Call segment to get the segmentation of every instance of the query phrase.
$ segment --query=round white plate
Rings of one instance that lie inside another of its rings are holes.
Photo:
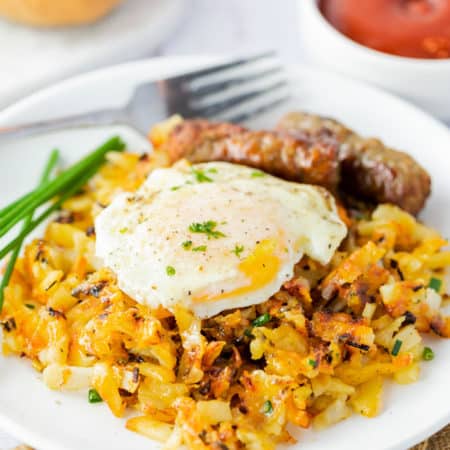
[[[288,67],[293,86],[294,96],[291,102],[259,119],[252,125],[272,127],[284,110],[303,109],[335,117],[365,135],[379,136],[392,146],[407,150],[429,170],[433,179],[433,193],[421,217],[426,222],[441,230],[445,236],[450,237],[450,211],[448,197],[450,190],[450,132],[446,127],[414,107],[386,93],[349,79],[299,66]],[[61,393],[48,390],[28,363],[13,357],[0,357],[0,427],[41,450],[77,450],[81,449],[112,450],[157,448],[149,440],[125,430],[123,420],[114,418],[104,404],[89,405],[85,393]],[[408,386],[392,385],[385,390],[383,411],[376,419],[366,419],[356,416],[322,432],[294,431],[300,442],[291,449],[314,450],[329,448],[334,450],[405,449],[437,431],[450,421],[450,390],[447,383],[450,370],[450,341],[431,339],[436,355],[435,361],[423,363],[423,371],[419,382]],[[81,76],[55,86],[18,103],[0,115],[0,124],[4,124],[113,106],[124,102],[134,86],[141,81],[162,77],[211,62],[208,58],[171,58],[150,60],[116,67]],[[0,203],[4,204],[32,187],[51,147],[59,147],[67,161],[73,161],[114,132],[120,132],[129,143],[130,150],[142,151],[148,144],[128,128],[110,128],[73,130],[8,144],[0,148]]]

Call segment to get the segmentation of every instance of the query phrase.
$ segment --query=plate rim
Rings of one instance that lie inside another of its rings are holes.
[[[191,53],[190,55],[165,56],[151,57],[90,70],[53,83],[49,86],[39,89],[35,92],[20,99],[0,111],[0,122],[7,121],[10,117],[20,113],[22,109],[28,108],[32,104],[59,90],[64,90],[76,84],[82,84],[96,77],[101,78],[111,71],[117,72],[133,70],[145,70],[146,67],[159,62],[169,63],[173,61],[176,65],[181,64],[188,66],[192,63],[196,66],[208,65],[229,60],[240,54],[227,54],[223,55],[205,54],[196,55]],[[347,76],[343,74],[314,66],[301,62],[289,62],[281,61],[281,65],[289,72],[301,70],[319,74],[345,82],[350,82],[369,90],[391,102],[395,102],[421,115],[423,119],[439,127],[450,136],[450,128],[443,122],[410,101],[369,82]],[[174,73],[181,72],[175,69]]]
[[[42,101],[47,97],[76,85],[81,85],[91,82],[97,78],[101,79],[111,72],[117,73],[135,70],[143,72],[157,72],[153,66],[160,62],[167,64],[173,61],[176,68],[183,66],[189,67],[192,63],[197,66],[213,64],[218,61],[227,60],[230,56],[204,55],[184,55],[180,56],[166,56],[151,58],[147,58],[89,71],[55,83],[15,102],[0,112],[0,123],[7,122],[19,115],[25,110]],[[353,83],[371,91],[383,100],[396,103],[413,111],[432,126],[440,128],[448,137],[450,145],[450,129],[441,121],[410,102],[378,87],[364,81],[354,79],[345,75],[317,68],[301,63],[281,63],[288,73],[302,70],[333,78],[339,82]],[[21,441],[25,440],[34,445],[50,450],[61,450],[68,447],[30,430],[25,426],[11,419],[0,410],[0,426],[9,434]],[[450,407],[446,416],[442,416],[426,429],[411,434],[393,446],[386,448],[401,449],[417,444],[438,431],[450,422]],[[149,80],[157,78],[150,75]],[[174,73],[181,72],[174,68]]]

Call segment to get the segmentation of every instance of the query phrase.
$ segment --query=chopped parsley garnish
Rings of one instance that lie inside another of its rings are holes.
[[[182,243],[182,247],[186,250],[188,250],[192,247],[193,243],[191,240],[187,240]]]
[[[203,246],[198,246],[193,248],[192,251],[197,252],[203,252],[207,250],[207,246],[205,245],[201,245]]]
[[[268,401],[265,401],[262,408],[262,412],[266,415],[268,415],[272,414],[273,410],[273,406],[270,400],[266,400]]]
[[[442,283],[443,282],[439,279],[432,277],[429,282],[428,287],[434,290],[439,293]]]
[[[183,186],[179,185],[178,186],[174,186],[170,188],[172,190],[170,191],[175,191],[181,188]]]
[[[263,326],[268,323],[271,319],[271,317],[269,313],[264,313],[264,314],[256,318],[252,323],[253,326],[255,327],[259,327]]]
[[[213,182],[213,181],[210,177],[206,175],[204,171],[200,169],[193,169],[192,172],[197,182],[201,183],[208,182]]]
[[[128,230],[128,228],[126,227],[122,228],[119,230],[120,235],[121,234],[125,234]]]
[[[236,245],[233,251],[233,252],[238,258],[240,255],[244,250],[244,246],[240,245]]]
[[[89,389],[88,394],[88,399],[89,403],[98,403],[103,401],[103,400],[97,390],[93,389]]]
[[[214,174],[218,173],[217,169],[215,168],[212,168],[208,169],[209,174],[210,173],[214,173]]]
[[[29,309],[35,309],[35,305],[27,303],[26,302],[25,307],[27,307]]]
[[[402,345],[402,341],[398,339],[395,342],[393,347],[391,353],[393,356],[397,356],[399,353],[400,349]]]
[[[264,172],[260,171],[254,171],[251,173],[251,177],[253,178],[264,177],[266,174]]]
[[[423,351],[422,357],[425,361],[429,361],[433,360],[435,355],[434,356],[434,351],[429,347],[425,347]]]
[[[214,221],[210,220],[202,223],[193,223],[189,226],[189,230],[193,233],[203,233],[207,235],[208,239],[213,238],[217,239],[221,237],[225,237],[225,234],[215,229],[217,225],[218,224]]]
[[[167,275],[171,276],[175,275],[176,271],[174,267],[170,266],[168,266],[167,265],[166,270]]]
[[[309,365],[314,369],[316,368],[318,364],[317,360],[313,359],[309,359],[308,362]]]

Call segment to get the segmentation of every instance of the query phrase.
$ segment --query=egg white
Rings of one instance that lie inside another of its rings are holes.
[[[171,310],[179,305],[192,310],[198,317],[210,317],[224,310],[261,303],[278,291],[284,282],[292,278],[294,266],[304,254],[324,264],[328,262],[346,234],[346,227],[338,216],[333,198],[327,191],[319,187],[288,182],[244,166],[221,162],[191,165],[184,160],[171,167],[154,170],[136,194],[120,194],[96,219],[96,254],[117,276],[119,287],[136,301],[155,307],[162,306]]]

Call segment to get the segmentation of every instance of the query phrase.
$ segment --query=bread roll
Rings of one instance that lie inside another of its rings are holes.
[[[53,26],[64,26],[84,24],[93,22],[102,17],[112,10],[116,6],[123,0],[0,0],[0,14],[13,21],[36,26],[48,27]]]

